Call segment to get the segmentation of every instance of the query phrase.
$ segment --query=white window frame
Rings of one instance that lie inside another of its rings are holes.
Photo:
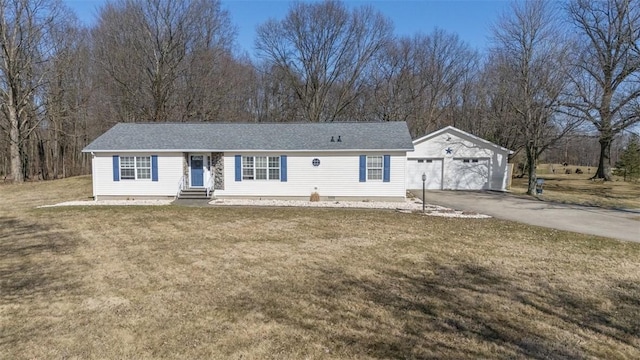
[[[120,176],[120,180],[151,180],[152,176],[151,156],[120,156],[119,167]],[[123,170],[133,170],[133,178],[129,175],[123,175]],[[148,177],[144,177],[140,175],[141,170],[148,170]],[[148,163],[148,166],[143,166],[141,163],[145,161]],[[132,159],[131,161],[128,159]]]
[[[267,181],[280,181],[281,160],[280,156],[242,156],[242,180],[244,181],[248,180]]]
[[[255,160],[253,156],[243,156],[242,159],[242,180],[254,180],[255,178]]]
[[[384,175],[384,159],[382,155],[371,155],[367,156],[366,160],[367,181],[383,181]],[[377,175],[379,170],[379,178]],[[377,176],[373,176],[374,173]],[[379,166],[377,165],[379,161]]]

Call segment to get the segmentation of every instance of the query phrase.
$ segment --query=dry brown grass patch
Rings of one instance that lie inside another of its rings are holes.
[[[640,183],[634,182],[624,182],[620,177],[614,177],[614,181],[594,181],[590,179],[596,169],[592,168],[589,173],[586,167],[567,166],[573,173],[565,175],[561,164],[555,164],[556,174],[551,173],[549,164],[543,164],[538,169],[538,177],[545,179],[543,194],[539,198],[546,201],[552,201],[564,203],[614,208],[640,209]],[[524,195],[527,189],[527,178],[518,179],[514,178],[512,182],[512,193]],[[583,169],[583,174],[577,174],[573,172],[577,167]]]
[[[245,359],[408,358],[640,358],[640,285],[640,245],[522,225],[505,221],[434,218],[388,211],[317,209],[142,207],[82,207],[34,209],[25,201],[18,210],[0,209],[0,358],[241,358]],[[2,199],[20,202],[20,192],[0,187]],[[51,201],[56,195],[42,194]]]

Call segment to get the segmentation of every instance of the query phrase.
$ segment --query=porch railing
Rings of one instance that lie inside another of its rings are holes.
[[[176,193],[176,198],[178,198],[180,194],[186,187],[186,177],[184,174],[180,179],[179,181],[177,195]]]
[[[215,178],[213,175],[209,177],[206,187],[206,193],[208,199],[210,196],[211,191],[212,193],[214,186],[214,182]]]

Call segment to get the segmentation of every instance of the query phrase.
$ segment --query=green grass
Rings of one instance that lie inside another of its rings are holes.
[[[34,209],[35,205],[87,198],[91,190],[89,178],[75,178],[51,182],[0,186],[0,299],[0,358],[215,358],[248,359],[511,358],[640,358],[640,245],[490,219],[447,219],[385,211],[331,209],[140,207],[73,207]]]

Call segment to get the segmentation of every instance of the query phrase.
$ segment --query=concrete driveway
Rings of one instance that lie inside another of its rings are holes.
[[[613,210],[591,207],[546,202],[518,197],[507,193],[491,192],[449,191],[438,191],[428,190],[425,196],[425,202],[465,211],[472,211],[489,215],[499,218],[545,227],[607,237],[622,240],[640,242],[640,210]],[[422,198],[422,190],[412,191],[418,198]]]

